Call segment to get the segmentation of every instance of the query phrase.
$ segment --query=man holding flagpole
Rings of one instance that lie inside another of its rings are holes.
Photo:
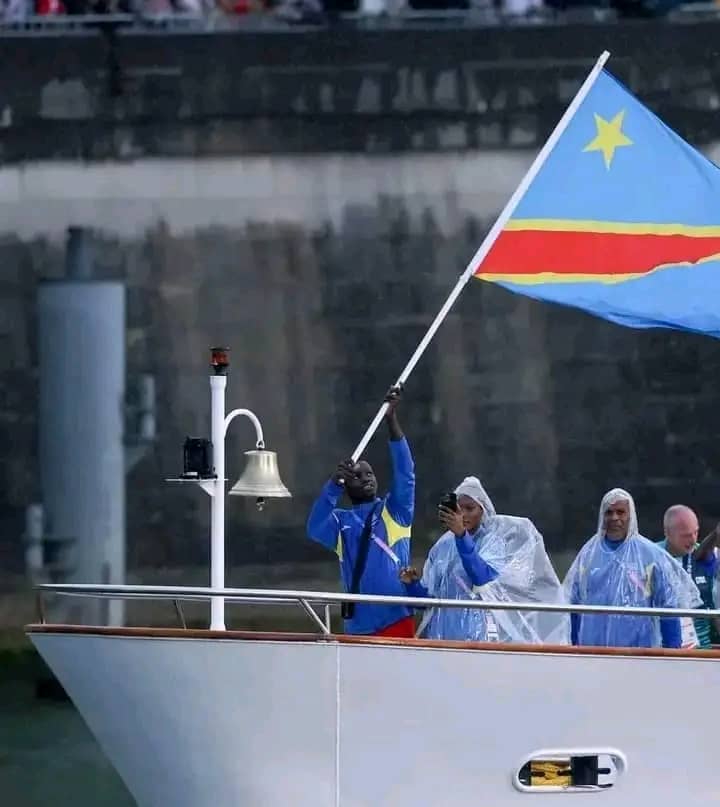
[[[336,552],[340,563],[342,581],[347,592],[392,596],[406,596],[403,585],[398,578],[398,567],[409,565],[411,526],[414,514],[415,479],[413,457],[396,415],[402,389],[394,386],[386,397],[387,410],[385,416],[390,438],[390,453],[393,469],[393,476],[390,492],[383,499],[377,496],[378,485],[373,469],[367,461],[346,460],[340,463],[313,505],[307,524],[307,533],[311,539]],[[343,610],[346,632],[355,634],[402,637],[413,637],[415,628],[412,609],[405,606],[344,603]],[[337,505],[346,492],[351,504],[351,509],[342,509]]]

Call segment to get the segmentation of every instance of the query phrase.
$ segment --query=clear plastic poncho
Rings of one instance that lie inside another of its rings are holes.
[[[675,559],[657,544],[640,535],[634,499],[626,490],[616,488],[605,494],[600,505],[597,530],[577,555],[564,581],[566,596],[572,604],[641,607],[686,608],[703,607],[700,595],[692,579]],[[578,627],[576,641],[580,645],[624,647],[659,647],[662,643],[659,618],[650,616],[601,614],[576,616]],[[620,501],[627,501],[629,508],[627,539],[615,542],[606,540],[604,522],[605,514],[609,506]]]
[[[431,549],[424,567],[422,581],[430,597],[464,600],[471,599],[500,602],[516,602],[561,603],[565,601],[562,587],[545,550],[542,537],[531,521],[525,518],[497,514],[493,503],[477,478],[469,476],[456,490],[457,495],[469,495],[482,506],[484,512],[479,528],[473,537],[478,555],[498,573],[497,577],[485,585],[473,588],[456,547],[455,536],[450,532],[444,533]],[[570,620],[568,614],[452,608],[432,608],[426,612],[417,633],[423,637],[441,639],[530,643],[568,644],[570,639]]]

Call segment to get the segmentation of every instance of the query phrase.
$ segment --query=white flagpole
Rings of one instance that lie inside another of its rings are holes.
[[[560,120],[521,181],[456,284],[397,380],[396,384],[403,384],[410,375],[466,284],[489,252],[503,229],[582,103],[588,94],[610,56],[609,51],[604,51],[600,56]],[[387,410],[387,403],[384,402],[352,455],[352,459],[356,462],[362,454],[381,422]]]

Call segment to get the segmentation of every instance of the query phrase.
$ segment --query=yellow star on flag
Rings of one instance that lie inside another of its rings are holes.
[[[609,171],[615,151],[618,147],[633,145],[633,142],[621,130],[626,110],[622,110],[609,122],[595,112],[594,116],[598,135],[584,147],[583,152],[590,152],[597,151],[602,152],[606,167]]]

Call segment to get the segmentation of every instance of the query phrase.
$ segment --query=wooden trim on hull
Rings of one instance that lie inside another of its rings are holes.
[[[560,645],[541,645],[469,642],[423,639],[411,639],[335,634],[329,635],[285,632],[217,631],[197,629],[136,627],[101,627],[54,624],[30,624],[24,630],[29,634],[50,634],[136,638],[202,639],[219,639],[229,641],[271,641],[317,643],[334,643],[360,645],[376,645],[397,647],[550,654],[637,657],[658,657],[704,659],[720,659],[720,649],[700,650],[649,648],[578,647]]]

